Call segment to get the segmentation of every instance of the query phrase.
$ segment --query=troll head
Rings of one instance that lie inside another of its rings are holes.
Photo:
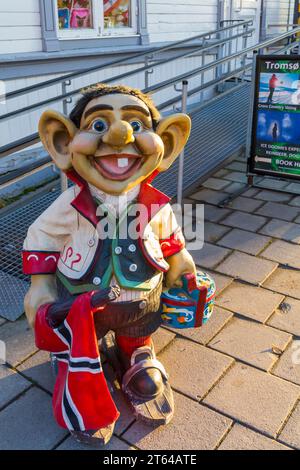
[[[58,167],[65,172],[72,169],[76,171],[86,182],[107,193],[117,195],[123,194],[141,183],[156,171],[161,172],[168,169],[182,150],[188,139],[190,133],[191,123],[190,118],[184,114],[173,114],[163,118],[153,103],[150,97],[139,90],[123,86],[109,86],[101,84],[84,89],[81,97],[68,118],[54,110],[47,110],[42,114],[39,124],[39,133],[44,146]]]

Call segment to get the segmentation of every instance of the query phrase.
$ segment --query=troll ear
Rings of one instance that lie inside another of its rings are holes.
[[[69,118],[54,110],[45,110],[43,113],[39,121],[38,129],[41,140],[45,148],[51,156],[58,168],[64,171],[69,169],[72,167],[71,156],[69,149],[69,145],[78,130],[74,123]]]
[[[158,169],[161,172],[167,170],[172,164],[176,158],[182,151],[189,137],[191,129],[191,121],[189,117],[185,114],[175,114],[162,119],[159,123],[156,132],[161,138],[164,144],[164,156],[162,161]]]

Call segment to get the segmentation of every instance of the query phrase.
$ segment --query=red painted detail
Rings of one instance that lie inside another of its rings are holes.
[[[76,256],[77,256],[71,263],[71,269],[72,269],[74,264],[76,264],[81,261],[82,257],[79,253],[78,252]]]
[[[194,327],[196,328],[201,326],[203,321],[203,316],[206,302],[207,294],[207,288],[204,286],[200,286],[202,287],[198,288],[199,292],[199,299],[198,301],[196,314],[195,323]]]
[[[71,247],[69,247],[66,252],[66,254],[63,260],[64,264],[65,263],[67,259],[73,256],[73,248]]]
[[[170,237],[166,239],[160,240],[160,244],[163,254],[164,258],[166,258],[175,254],[181,251],[185,246],[185,241],[182,232],[180,228],[178,228],[174,233],[170,235]]]
[[[171,299],[167,298],[169,299],[164,299],[164,302],[166,305],[170,305],[175,306],[179,308],[183,306],[195,306],[196,304],[196,302],[194,301],[188,301],[178,300],[178,301]]]
[[[151,346],[152,341],[151,340],[151,336],[137,337],[135,337],[119,336],[117,334],[116,339],[118,346],[124,355],[125,354],[130,359],[134,351],[140,347],[147,346]]]
[[[24,274],[30,275],[39,274],[52,274],[56,272],[57,263],[59,258],[59,252],[29,251],[23,251],[22,254],[23,270]]]
[[[77,197],[72,201],[71,205],[83,216],[92,223],[93,226],[96,227],[98,223],[98,218],[96,214],[97,208],[96,204],[92,196],[88,186],[84,179],[79,176],[74,170],[71,170],[66,172],[67,177],[72,181],[79,186],[81,190]]]

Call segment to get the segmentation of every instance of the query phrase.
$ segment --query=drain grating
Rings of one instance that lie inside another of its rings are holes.
[[[27,204],[11,211],[2,216],[0,220],[0,316],[9,320],[13,321],[22,315],[24,311],[23,304],[24,296],[28,288],[29,277],[22,273],[22,267],[21,254],[23,244],[28,228],[34,221],[59,195],[59,190],[57,189],[48,193],[38,196]]]

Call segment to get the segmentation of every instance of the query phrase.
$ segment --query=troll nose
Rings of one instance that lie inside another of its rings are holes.
[[[133,130],[131,126],[128,122],[124,121],[118,121],[111,125],[108,132],[104,135],[102,140],[104,143],[114,147],[123,147],[128,144],[132,143],[136,140],[133,135]]]

